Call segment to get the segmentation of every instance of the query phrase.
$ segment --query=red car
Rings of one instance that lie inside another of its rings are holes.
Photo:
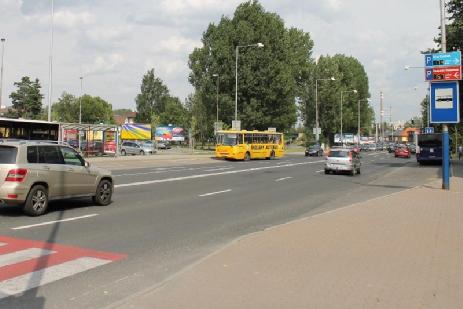
[[[411,153],[409,148],[405,146],[399,146],[395,148],[395,157],[409,158],[411,157]]]

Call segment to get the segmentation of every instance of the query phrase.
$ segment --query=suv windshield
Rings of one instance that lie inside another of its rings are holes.
[[[0,164],[12,164],[16,163],[17,148],[16,147],[6,146],[0,146]]]

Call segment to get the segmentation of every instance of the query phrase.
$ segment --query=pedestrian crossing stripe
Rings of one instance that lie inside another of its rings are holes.
[[[126,258],[126,255],[68,246],[54,243],[48,243],[37,241],[20,239],[0,236],[0,299],[25,292],[30,289],[38,287],[106,264]]]

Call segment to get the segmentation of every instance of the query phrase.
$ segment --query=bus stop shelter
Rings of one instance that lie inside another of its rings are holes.
[[[119,128],[117,125],[105,124],[87,124],[65,123],[60,123],[60,128],[59,141],[65,142],[66,136],[66,131],[72,130],[76,131],[78,136],[77,140],[78,144],[78,149],[83,150],[81,149],[82,143],[82,135],[87,137],[86,141],[87,148],[86,152],[84,148],[84,152],[87,156],[89,153],[88,148],[89,142],[96,142],[94,141],[95,132],[102,132],[103,140],[103,148],[105,143],[104,138],[106,132],[114,132],[114,136],[115,146],[116,146],[114,155],[117,156],[119,153]],[[93,138],[91,141],[87,140],[91,135]]]

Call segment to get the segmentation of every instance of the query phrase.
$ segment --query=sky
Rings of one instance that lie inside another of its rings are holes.
[[[218,23],[222,15],[232,17],[234,10],[242,1],[224,0],[54,0],[54,31],[52,101],[55,102],[64,91],[79,96],[81,89],[80,76],[83,76],[82,87],[84,93],[103,98],[112,104],[114,108],[129,108],[135,110],[135,98],[139,91],[143,75],[152,68],[168,87],[172,95],[184,100],[193,90],[188,81],[188,57],[195,47],[200,47],[202,34],[210,23]],[[260,0],[266,11],[275,12],[284,20],[287,27],[295,27],[310,33],[315,45],[312,53],[315,57],[340,53],[357,58],[364,66],[368,75],[372,106],[379,115],[380,92],[384,92],[384,104],[388,120],[390,106],[392,109],[392,121],[407,120],[421,113],[419,104],[426,94],[427,88],[422,69],[403,70],[405,65],[421,67],[425,63],[420,52],[434,46],[433,38],[437,36],[439,23],[439,0]],[[51,0],[0,0],[0,37],[5,39],[2,105],[10,105],[9,94],[16,89],[13,84],[26,75],[41,80],[44,107],[48,103]]]

